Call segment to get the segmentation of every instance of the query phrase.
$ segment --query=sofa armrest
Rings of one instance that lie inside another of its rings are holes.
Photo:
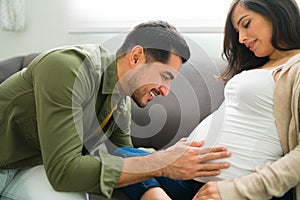
[[[0,62],[0,72],[1,70],[0,77],[0,83],[1,83],[10,76],[15,73],[19,71],[23,68],[27,67],[28,65],[38,54],[34,53],[36,54],[30,54],[26,56],[17,56]]]

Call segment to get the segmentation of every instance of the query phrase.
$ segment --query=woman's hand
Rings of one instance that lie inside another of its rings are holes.
[[[217,184],[217,182],[215,181],[214,181],[206,183],[204,186],[203,185],[194,197],[193,200],[222,200],[221,198]]]

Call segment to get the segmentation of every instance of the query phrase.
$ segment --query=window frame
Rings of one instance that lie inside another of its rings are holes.
[[[185,0],[184,4],[189,6],[182,8],[184,5],[178,3],[174,3],[173,0],[152,0],[148,6],[150,11],[148,16],[146,12],[144,12],[145,8],[144,3],[140,3],[140,0],[132,0],[128,1],[120,0],[111,0],[107,1],[93,0],[68,0],[69,6],[69,26],[68,31],[70,34],[93,33],[114,33],[127,32],[134,26],[139,23],[144,21],[161,19],[169,22],[178,28],[178,30],[184,33],[223,33],[224,26],[227,12],[231,2],[230,0]],[[158,17],[153,13],[161,13]],[[203,6],[199,7],[199,3],[203,3]],[[141,18],[139,20],[133,19],[135,17]],[[299,4],[300,0],[295,0]],[[179,18],[178,13],[182,14]],[[117,4],[121,4],[118,6],[113,6]],[[123,16],[128,16],[128,19],[127,19]],[[124,9],[127,5],[128,9]],[[109,13],[110,11],[114,13]],[[221,15],[216,15],[218,13]]]

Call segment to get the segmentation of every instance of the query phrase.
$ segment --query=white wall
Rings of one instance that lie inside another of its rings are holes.
[[[22,32],[11,32],[0,30],[0,60],[6,59],[18,55],[24,55],[35,52],[39,52],[51,48],[63,45],[89,43],[102,43],[117,35],[117,34],[68,34],[69,18],[68,13],[69,1],[65,0],[26,0],[26,29]],[[204,34],[186,33],[185,35],[194,41],[195,41],[212,57],[217,57],[221,55],[223,35],[222,33]]]

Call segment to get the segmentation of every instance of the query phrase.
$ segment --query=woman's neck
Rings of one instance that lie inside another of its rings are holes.
[[[300,53],[300,49],[295,49],[297,50],[281,51],[275,54],[277,55],[272,55],[269,57],[269,61],[264,65],[260,68],[268,69],[269,68],[273,68],[282,65],[287,62],[290,58],[299,53]]]

